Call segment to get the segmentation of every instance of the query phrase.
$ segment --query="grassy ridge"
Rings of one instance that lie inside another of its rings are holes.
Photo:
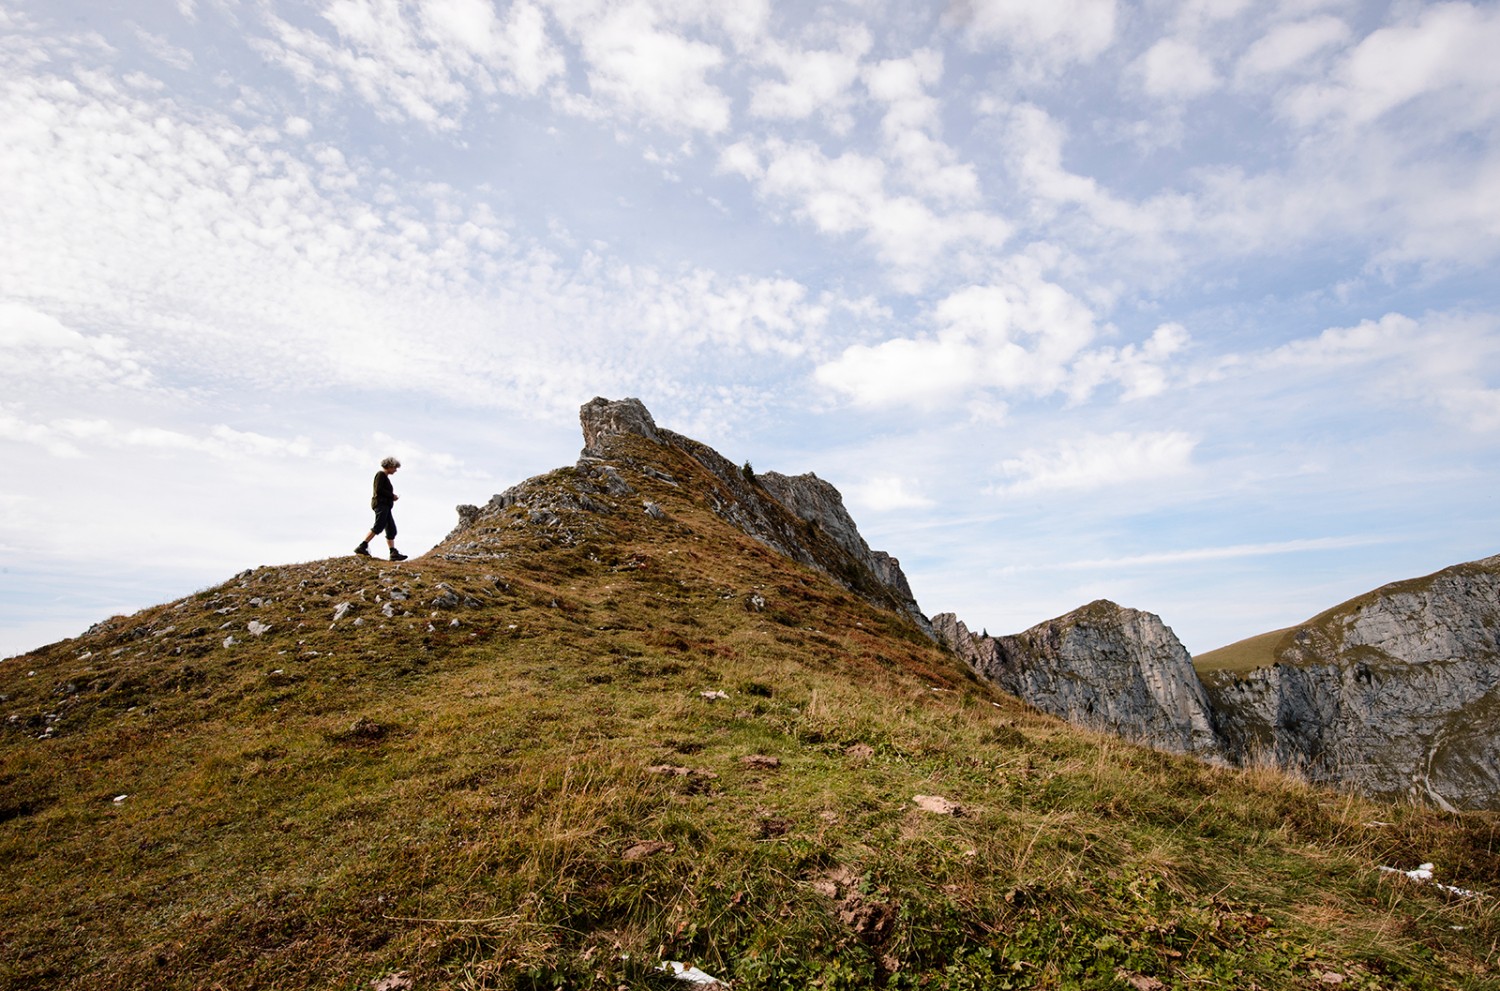
[[[606,509],[536,523],[521,506],[480,521],[484,553],[449,561],[437,553],[396,566],[350,558],[260,570],[0,665],[0,988],[360,988],[401,971],[419,988],[681,987],[653,969],[662,960],[687,960],[741,988],[1314,988],[1336,973],[1346,988],[1493,988],[1499,938],[1494,897],[1458,899],[1375,868],[1436,861],[1441,882],[1486,891],[1500,873],[1495,817],[1385,806],[1310,788],[1271,772],[1233,772],[1121,744],[1051,720],[984,686],[900,619],[727,527],[708,507],[710,485],[687,458],[634,444],[619,461],[636,494]],[[958,815],[923,811],[913,797],[937,795],[961,806]],[[543,482],[566,497],[580,480],[564,470]],[[629,469],[645,459],[677,484]],[[662,520],[637,511],[641,498],[663,507]]]
[[[1273,665],[1284,641],[1297,628],[1288,628],[1254,636],[1193,657],[1193,665],[1200,673],[1212,671],[1230,671],[1243,672]]]

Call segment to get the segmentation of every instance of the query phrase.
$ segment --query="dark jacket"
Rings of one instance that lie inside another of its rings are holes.
[[[388,474],[383,470],[377,472],[374,477],[371,507],[375,510],[390,510],[395,500],[393,485]]]

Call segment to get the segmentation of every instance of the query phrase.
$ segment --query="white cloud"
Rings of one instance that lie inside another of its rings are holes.
[[[1389,357],[1394,354],[1410,351],[1419,338],[1420,324],[1408,316],[1392,313],[1376,321],[1366,320],[1355,326],[1326,329],[1314,338],[1290,342],[1270,352],[1265,359],[1267,365],[1291,365],[1299,367],[1324,366],[1352,361],[1364,361]]]
[[[534,94],[565,70],[564,55],[548,35],[545,17],[536,5],[525,0],[511,5],[502,21],[488,0],[431,0],[413,9],[387,0],[334,0],[323,5],[322,18],[336,32],[333,40],[311,27],[300,27],[269,13],[265,16],[275,38],[252,38],[249,42],[267,58],[305,83],[337,94],[349,87],[384,118],[395,121],[408,118],[440,131],[455,131],[476,94],[497,93]]]
[[[763,81],[752,86],[749,107],[750,115],[763,118],[803,120],[817,113],[830,117],[836,131],[843,132],[853,123],[850,89],[859,77],[861,60],[871,49],[873,42],[868,30],[860,26],[843,32],[837,49],[809,51],[798,51],[777,43],[770,43],[764,59],[782,74],[784,81]]]
[[[1190,468],[1197,439],[1181,431],[1155,431],[1142,433],[1089,434],[1047,451],[1029,450],[1001,462],[1000,471],[1008,480],[995,488],[998,493],[1008,495],[1032,495],[1044,492],[1090,490],[1146,481],[1164,481],[1186,473]]]
[[[1332,115],[1357,123],[1369,122],[1401,106],[1426,97],[1445,96],[1450,124],[1466,127],[1478,120],[1492,120],[1500,109],[1500,61],[1493,56],[1500,47],[1500,10],[1458,2],[1411,8],[1415,16],[1399,24],[1378,30],[1369,35],[1343,60],[1330,80],[1305,86],[1291,97],[1287,106],[1296,120],[1309,125]]]
[[[1218,87],[1220,81],[1212,63],[1193,43],[1180,38],[1165,38],[1153,45],[1136,63],[1136,69],[1141,74],[1143,88],[1150,96],[1163,100],[1190,100],[1205,95]]]
[[[1106,382],[1118,382],[1122,387],[1122,399],[1129,401],[1159,395],[1166,390],[1169,378],[1165,363],[1187,346],[1191,335],[1180,324],[1173,323],[1160,325],[1148,340],[1139,345],[1128,344],[1121,348],[1107,347],[1096,349],[1080,355],[1073,368],[1072,376],[1066,388],[1070,400],[1076,403],[1085,399]]]
[[[1076,560],[1012,568],[1015,572],[1042,570],[1088,570],[1167,566],[1175,566],[1187,563],[1232,560],[1278,555],[1328,551],[1368,546],[1388,542],[1389,538],[1372,536],[1311,538],[1261,543],[1202,547],[1120,557]]]
[[[25,304],[0,298],[0,355],[12,380],[11,393],[32,388],[54,389],[64,382],[69,388],[101,389],[118,387],[142,389],[153,385],[153,375],[144,363],[144,356],[130,347],[126,341],[114,335],[86,335],[68,327],[54,317]]]
[[[967,403],[975,391],[994,390],[1004,394],[1046,396],[1066,387],[1071,364],[1096,335],[1095,319],[1088,307],[1061,287],[1042,278],[1035,263],[1018,258],[1010,263],[1010,278],[1005,284],[977,285],[958,290],[938,302],[930,315],[937,332],[921,338],[895,338],[876,345],[854,345],[815,371],[818,381],[864,406],[908,405],[929,408]]]
[[[1427,408],[1437,410],[1445,419],[1477,434],[1500,430],[1500,389],[1490,384],[1500,379],[1500,337],[1495,316],[1452,312],[1428,314],[1418,320],[1397,312],[1351,326],[1328,328],[1314,336],[1292,341],[1259,354],[1237,355],[1224,359],[1204,375],[1204,382],[1261,375],[1274,376],[1283,387],[1294,381],[1304,383],[1303,388],[1338,380],[1351,408]]]
[[[592,11],[589,17],[575,12],[569,25],[580,41],[593,101],[619,107],[658,126],[718,133],[728,128],[732,109],[728,97],[708,77],[725,64],[724,51],[712,44],[671,30],[659,23],[661,11],[642,1]]]
[[[577,264],[565,263],[532,238],[515,236],[478,195],[426,181],[406,185],[323,144],[289,144],[284,129],[245,127],[224,116],[184,117],[175,103],[38,76],[0,89],[0,136],[8,152],[0,161],[0,222],[11,235],[0,249],[0,285],[25,289],[1,322],[16,345],[12,368],[32,370],[40,391],[62,380],[129,385],[201,377],[276,391],[349,386],[424,390],[485,405],[500,403],[535,415],[569,415],[579,396],[693,370],[716,380],[739,373],[725,359],[798,360],[825,326],[838,298],[783,277],[725,276],[700,268],[661,270],[587,251]],[[676,355],[672,374],[633,342],[643,339]],[[41,326],[62,344],[44,349],[19,339]],[[87,238],[77,236],[79,216],[89,218]]]
[[[919,195],[943,205],[959,205],[975,202],[979,196],[978,176],[973,164],[960,162],[956,152],[936,137],[941,128],[941,104],[928,90],[940,83],[943,72],[942,54],[930,49],[920,49],[908,57],[882,61],[868,68],[864,75],[866,85],[872,95],[887,106],[881,126],[885,146],[891,158],[899,164],[901,181]]]
[[[945,264],[951,272],[955,257],[967,251],[986,252],[1003,244],[1010,234],[1010,226],[999,217],[976,210],[945,211],[929,205],[916,196],[890,192],[887,188],[888,170],[882,158],[849,150],[832,159],[810,141],[790,143],[774,138],[760,143],[736,142],[720,156],[720,170],[735,172],[751,180],[760,196],[773,203],[788,203],[797,217],[807,221],[825,235],[861,235],[881,262],[890,267],[892,280],[902,291],[915,291]]]
[[[1270,76],[1278,76],[1303,67],[1317,54],[1345,44],[1351,36],[1351,31],[1345,22],[1335,16],[1324,15],[1294,22],[1276,25],[1247,50],[1237,63],[1236,76],[1243,82]]]
[[[1063,164],[1065,144],[1068,138],[1066,126],[1039,107],[1025,103],[1012,109],[1006,117],[1006,150],[1019,183],[1026,192],[1036,222],[1049,224],[1067,209],[1077,207],[1086,226],[1075,234],[1075,246],[1082,249],[1118,251],[1118,238],[1122,236],[1131,242],[1129,254],[1120,254],[1120,260],[1137,260],[1158,270],[1178,257],[1173,236],[1189,232],[1197,225],[1197,204],[1186,194],[1167,191],[1139,203],[1113,193],[1093,177],[1070,170]]]
[[[926,508],[935,504],[933,500],[926,496],[909,480],[896,475],[880,475],[866,479],[847,488],[850,501],[861,508],[876,512],[887,512],[896,510]]]
[[[1055,0],[1043,4],[1028,0],[962,0],[951,9],[964,25],[971,40],[978,45],[1003,44],[1024,57],[1033,57],[1052,64],[1092,60],[1113,44],[1117,14],[1115,0]]]

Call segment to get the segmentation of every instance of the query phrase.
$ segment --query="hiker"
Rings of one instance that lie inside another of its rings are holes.
[[[375,519],[370,531],[354,550],[357,555],[370,556],[368,544],[378,533],[384,533],[389,547],[389,556],[392,561],[406,560],[407,556],[399,552],[394,545],[397,528],[393,518],[393,502],[399,498],[394,492],[391,477],[401,466],[399,460],[393,457],[386,457],[381,461],[380,470],[374,476],[371,506],[375,513]]]

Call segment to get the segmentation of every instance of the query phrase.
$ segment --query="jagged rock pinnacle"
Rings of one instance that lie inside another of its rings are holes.
[[[584,440],[583,456],[600,457],[603,453],[603,443],[610,437],[628,434],[636,434],[657,443],[662,443],[662,438],[651,414],[639,399],[630,398],[614,401],[596,397],[580,408],[580,419]]]

